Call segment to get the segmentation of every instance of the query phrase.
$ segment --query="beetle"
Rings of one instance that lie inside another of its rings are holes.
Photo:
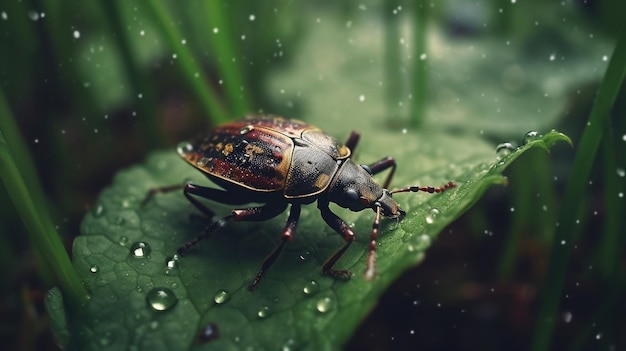
[[[192,141],[179,144],[177,151],[184,160],[197,169],[222,189],[189,184],[153,189],[147,194],[144,204],[157,193],[167,192],[182,188],[184,196],[201,212],[209,218],[214,219],[215,213],[199,201],[198,197],[230,205],[241,205],[260,202],[262,206],[233,209],[230,214],[213,221],[202,234],[177,249],[181,257],[190,249],[209,237],[229,221],[264,221],[279,215],[290,206],[287,222],[280,236],[281,242],[263,261],[259,270],[249,286],[250,290],[256,288],[264,274],[276,260],[287,243],[292,240],[295,233],[302,206],[317,201],[317,206],[324,221],[345,239],[344,245],[322,264],[322,272],[333,276],[350,278],[352,274],[349,270],[338,270],[333,267],[354,241],[356,236],[348,224],[329,209],[331,202],[355,212],[370,208],[375,212],[370,239],[365,275],[365,279],[373,279],[375,275],[375,250],[381,215],[401,222],[406,213],[392,198],[393,193],[416,192],[440,193],[457,185],[451,181],[442,186],[411,186],[389,191],[388,187],[395,172],[397,162],[389,156],[368,165],[358,165],[350,157],[359,142],[360,134],[352,132],[345,144],[315,127],[298,120],[266,115],[256,115],[222,125]],[[382,186],[375,182],[372,176],[386,170],[390,170]]]

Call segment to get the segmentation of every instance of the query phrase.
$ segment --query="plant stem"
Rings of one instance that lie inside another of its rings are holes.
[[[415,127],[419,127],[423,125],[425,117],[426,111],[428,76],[428,67],[427,54],[427,32],[428,4],[426,1],[420,0],[417,4],[415,24],[414,35],[414,44],[415,48],[413,52],[414,70],[414,76],[412,80],[413,86],[412,100],[411,125]]]
[[[55,276],[70,305],[76,308],[85,301],[88,295],[77,273],[72,266],[70,258],[65,249],[46,208],[43,191],[37,178],[30,156],[12,117],[2,91],[0,89],[0,176],[27,230],[29,240],[35,251],[41,253],[49,269]]]
[[[162,32],[171,47],[176,54],[180,69],[183,77],[196,95],[203,108],[207,118],[214,126],[225,122],[229,119],[229,115],[220,102],[219,96],[215,89],[203,79],[201,66],[194,60],[194,56],[188,45],[182,43],[183,38],[170,19],[164,6],[160,1],[154,0],[150,0],[147,7],[151,10],[158,27]]]
[[[575,156],[570,179],[566,188],[563,204],[559,213],[558,225],[555,230],[548,271],[543,289],[537,322],[535,326],[532,350],[537,351],[549,349],[567,269],[568,260],[574,244],[572,233],[576,231],[576,220],[587,186],[589,177],[603,134],[607,126],[611,108],[621,87],[626,71],[626,26],[624,26],[611,58],[606,72],[598,91],[587,125],[583,134]]]
[[[248,85],[244,83],[242,73],[241,60],[237,60],[239,54],[232,36],[231,23],[224,8],[224,3],[217,1],[205,1],[204,4],[208,23],[213,27],[209,36],[213,49],[215,61],[219,71],[223,76],[223,81],[227,96],[230,102],[230,106],[236,116],[240,116],[248,112],[250,108],[250,104],[247,97],[249,93],[242,89]]]

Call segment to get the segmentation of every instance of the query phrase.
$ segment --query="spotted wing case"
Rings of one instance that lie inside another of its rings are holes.
[[[293,198],[310,196],[325,190],[338,167],[337,160],[349,158],[350,150],[335,139],[323,133],[316,128],[297,120],[289,120],[278,117],[263,117],[249,118],[225,124],[205,135],[188,143],[181,144],[178,149],[179,153],[185,160],[208,176],[217,178],[218,183],[240,186],[260,192],[277,192],[282,190],[286,197]]]

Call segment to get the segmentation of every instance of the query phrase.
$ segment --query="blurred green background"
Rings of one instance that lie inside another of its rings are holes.
[[[0,7],[0,115],[17,123],[25,148],[11,154],[18,164],[34,162],[37,179],[24,175],[29,187],[42,187],[44,196],[36,201],[51,217],[69,252],[81,219],[118,169],[142,161],[149,151],[171,147],[209,126],[250,113],[272,113],[305,120],[342,139],[352,129],[371,129],[384,123],[388,128],[437,128],[463,135],[480,135],[495,145],[520,138],[529,130],[547,131],[554,128],[569,135],[577,146],[585,130],[591,108],[621,30],[625,8],[620,1],[389,1],[246,2],[242,1],[96,1],[79,3],[6,0]],[[541,326],[541,296],[552,258],[551,247],[558,244],[551,235],[567,182],[577,175],[571,164],[575,151],[560,147],[548,156],[531,152],[509,170],[510,187],[493,189],[467,214],[450,227],[431,248],[425,263],[395,283],[345,348],[349,349],[529,349]],[[623,231],[626,128],[624,94],[616,98],[598,153],[587,156],[594,165],[580,204],[570,242],[571,252],[557,314],[549,316],[555,327],[549,349],[619,349],[625,347]],[[23,224],[5,187],[0,188],[1,341],[12,349],[55,349],[43,306],[44,293],[54,284],[54,277],[30,244]],[[361,120],[357,126],[341,117],[366,111],[380,118]]]

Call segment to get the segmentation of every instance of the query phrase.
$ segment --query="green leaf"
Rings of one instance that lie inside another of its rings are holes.
[[[264,277],[257,290],[250,292],[247,286],[258,270],[260,262],[280,241],[279,236],[287,214],[263,223],[231,223],[177,261],[168,263],[178,247],[202,232],[204,224],[190,219],[188,215],[199,212],[178,192],[160,195],[141,207],[141,202],[151,188],[191,181],[203,185],[211,184],[206,178],[179,158],[173,150],[152,154],[144,164],[119,172],[110,187],[103,192],[97,204],[84,220],[81,235],[74,241],[74,264],[92,296],[81,310],[67,318],[67,329],[63,330],[65,320],[54,323],[56,332],[74,349],[169,349],[204,348],[224,350],[251,347],[255,349],[335,349],[344,343],[386,289],[398,276],[424,259],[426,250],[441,230],[476,202],[490,185],[505,182],[501,172],[522,153],[534,147],[547,148],[556,140],[569,140],[561,133],[553,132],[529,142],[500,159],[496,159],[495,147],[468,135],[461,137],[432,131],[419,133],[370,130],[364,132],[358,150],[358,162],[370,163],[385,155],[394,155],[399,165],[392,186],[419,185],[440,185],[454,179],[459,187],[442,194],[397,194],[396,199],[408,213],[401,223],[385,220],[378,238],[376,280],[366,281],[363,277],[373,215],[371,211],[355,213],[336,207],[331,208],[352,226],[359,237],[336,266],[349,269],[355,273],[351,280],[332,278],[321,273],[320,264],[344,243],[341,237],[325,224],[314,204],[304,207],[295,238]],[[156,310],[150,306],[155,289],[162,289],[175,297],[164,310]],[[210,322],[218,326],[219,338],[205,343],[198,342],[197,334]],[[62,306],[61,295],[55,290],[48,298],[48,306],[54,306],[53,318],[58,318]],[[227,213],[230,208],[217,204],[209,205],[221,213]],[[149,249],[135,251],[138,241],[149,245]]]

